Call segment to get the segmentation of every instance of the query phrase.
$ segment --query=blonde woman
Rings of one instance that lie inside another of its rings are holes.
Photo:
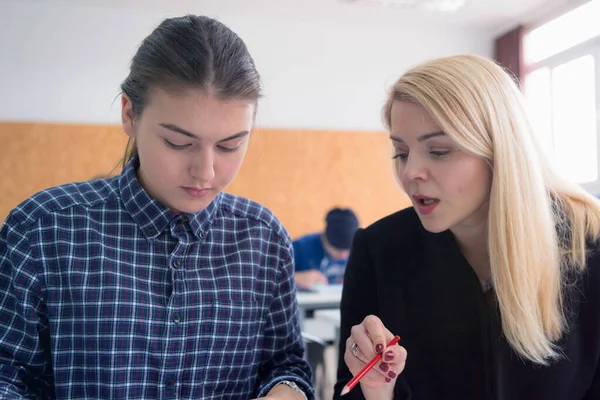
[[[342,303],[341,348],[335,399],[344,386],[377,352],[383,353],[383,360],[344,399],[434,399],[555,400],[600,399],[600,280],[598,242],[600,231],[600,204],[581,188],[560,178],[546,163],[530,129],[520,92],[509,75],[492,61],[478,56],[456,56],[427,62],[408,71],[394,84],[384,109],[385,122],[389,128],[398,178],[414,206],[389,216],[356,233],[346,273]],[[400,346],[385,348],[385,344],[396,334],[401,336]]]

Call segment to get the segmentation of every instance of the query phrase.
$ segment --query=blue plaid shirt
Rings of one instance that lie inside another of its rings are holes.
[[[264,396],[280,380],[293,380],[313,399],[310,368],[304,360],[293,277],[292,247],[289,235],[268,210],[246,199],[222,193],[204,210],[196,214],[175,214],[151,198],[136,180],[137,159],[133,159],[119,177],[65,185],[40,192],[24,202],[9,214],[0,231],[0,398],[47,398],[70,399],[112,398],[143,399],[246,399]]]

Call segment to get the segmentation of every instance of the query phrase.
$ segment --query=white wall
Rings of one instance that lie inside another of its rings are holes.
[[[113,101],[119,92],[119,83],[127,76],[129,62],[139,43],[165,17],[190,13],[214,15],[228,25],[244,39],[253,55],[264,82],[266,96],[260,106],[258,124],[264,127],[342,129],[381,129],[380,110],[388,85],[402,72],[414,64],[435,57],[460,53],[473,53],[491,56],[493,33],[482,29],[466,29],[440,19],[411,18],[379,10],[355,12],[334,15],[325,13],[315,17],[308,0],[178,0],[174,1],[108,0],[0,0],[0,120],[48,121],[92,123],[119,123],[119,101]]]

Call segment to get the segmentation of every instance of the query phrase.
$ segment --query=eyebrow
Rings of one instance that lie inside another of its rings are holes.
[[[172,131],[194,139],[201,140],[201,138],[197,135],[173,124],[161,123],[158,125]],[[224,142],[245,136],[249,134],[249,131],[245,130],[220,140],[219,139],[219,143]]]
[[[417,138],[417,142],[422,142],[432,138],[442,136],[446,136],[445,132],[440,131],[436,132],[425,134]],[[395,142],[400,143],[404,143],[404,141],[403,140],[399,138],[394,136],[390,136],[390,139]]]

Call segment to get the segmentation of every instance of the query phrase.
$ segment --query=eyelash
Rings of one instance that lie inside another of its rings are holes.
[[[222,146],[217,146],[217,148],[221,151],[225,152],[226,153],[232,153],[238,151],[239,147],[231,148],[226,147]]]
[[[166,139],[163,139],[166,145],[171,148],[175,150],[182,150],[190,146],[190,144],[182,145],[177,145],[172,143]]]
[[[451,152],[449,150],[446,150],[442,151],[431,151],[428,153],[436,158],[441,158],[445,156]],[[408,158],[408,153],[398,153],[393,156],[392,159],[401,159],[399,160],[404,161]]]
[[[183,150],[188,147],[192,145],[189,144],[183,145],[177,145],[172,143],[166,139],[164,139],[165,144],[169,147],[175,150]],[[223,152],[228,153],[232,153],[238,151],[239,147],[234,148],[230,148],[223,146],[217,146],[218,149]]]

